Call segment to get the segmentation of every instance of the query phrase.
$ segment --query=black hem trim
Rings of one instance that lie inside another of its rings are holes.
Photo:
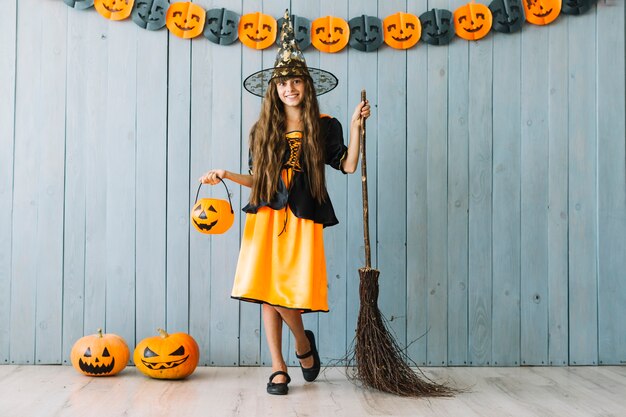
[[[317,312],[328,313],[330,310],[315,310],[304,308],[288,307],[281,305],[277,304],[273,304],[265,301],[251,298],[243,297],[237,297],[231,295],[231,298],[236,300],[260,304],[267,304],[275,307],[279,307],[292,310],[297,310],[303,313],[313,313]]]

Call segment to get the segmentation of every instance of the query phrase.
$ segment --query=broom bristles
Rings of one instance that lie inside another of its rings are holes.
[[[371,268],[360,268],[359,272],[360,278],[360,307],[358,319],[354,355],[356,364],[350,377],[371,388],[401,396],[426,397],[444,397],[456,394],[456,390],[445,385],[434,382],[421,372],[420,368],[412,369],[407,363],[408,357],[399,346],[391,334],[383,317],[378,308],[377,303],[379,288],[378,283],[379,271]]]

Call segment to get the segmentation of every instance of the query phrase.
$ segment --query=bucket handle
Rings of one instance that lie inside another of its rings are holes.
[[[222,178],[218,177],[217,177],[222,183],[224,185],[229,202],[231,213],[235,213],[234,212],[231,199],[229,190]],[[203,184],[201,181],[198,187],[195,199],[194,206],[197,203],[200,190]]]

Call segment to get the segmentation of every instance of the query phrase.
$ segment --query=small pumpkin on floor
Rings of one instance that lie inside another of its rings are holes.
[[[161,379],[182,379],[192,374],[196,368],[199,361],[199,347],[195,340],[189,335],[185,333],[180,333],[168,334],[164,329],[157,329],[159,335],[143,339],[135,348],[133,358],[137,369],[145,375],[152,378]]]
[[[72,348],[70,356],[71,362],[74,368],[79,372],[89,376],[110,376],[115,375],[124,369],[128,362],[130,355],[129,349],[123,338],[114,334],[103,334],[102,329],[98,329],[96,334],[85,336],[76,341]]]

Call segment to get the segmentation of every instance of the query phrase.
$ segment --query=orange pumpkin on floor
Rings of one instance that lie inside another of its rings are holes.
[[[492,19],[493,21],[491,10],[485,5],[472,2],[461,6],[454,11],[454,22],[456,35],[463,39],[468,40],[477,40],[486,36],[489,32],[492,26]]]
[[[272,16],[258,12],[242,15],[239,22],[239,38],[242,43],[250,48],[259,50],[267,48],[273,44],[276,39],[277,33],[277,22]]]
[[[189,39],[199,36],[203,32],[206,19],[206,11],[199,5],[189,2],[178,2],[170,5],[166,15],[166,25],[169,31],[180,38]]]
[[[124,339],[117,335],[113,334],[103,334],[102,329],[98,329],[97,334],[85,336],[76,341],[72,348],[70,355],[70,359],[73,366],[77,371],[89,376],[111,376],[117,374],[126,367],[130,356],[130,351]]]
[[[133,8],[134,0],[94,0],[94,6],[98,13],[104,17],[108,19],[116,21],[119,20],[123,20],[129,17],[131,13]]]
[[[554,21],[560,13],[562,4],[561,0],[524,0],[523,3],[525,11],[526,19],[529,23],[537,25],[546,25]]]
[[[143,339],[135,348],[133,358],[137,369],[145,375],[157,379],[182,379],[192,374],[197,366],[199,359],[199,348],[195,340],[189,335],[185,333],[180,333],[168,334],[164,329],[157,329],[159,335]]]
[[[398,12],[385,18],[383,21],[384,41],[386,44],[393,48],[402,50],[411,48],[420,40],[421,34],[421,24],[417,16],[409,13]]]
[[[332,53],[338,52],[348,44],[350,36],[350,31],[348,22],[341,18],[330,16],[320,17],[312,22],[311,31],[311,38],[313,46],[317,49],[323,52]]]

